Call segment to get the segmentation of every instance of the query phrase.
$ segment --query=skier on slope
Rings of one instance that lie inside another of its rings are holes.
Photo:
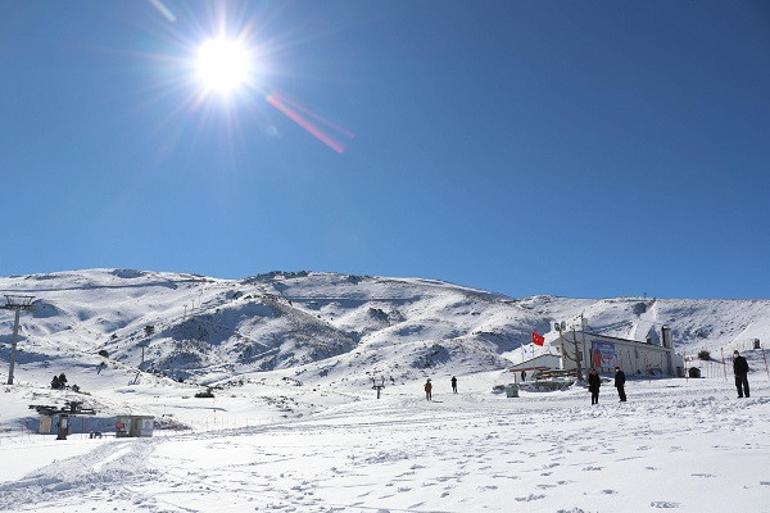
[[[744,357],[740,355],[738,351],[734,350],[733,363],[735,379],[735,383],[738,393],[738,398],[743,398],[745,393],[746,398],[750,398],[750,391],[747,376],[749,369],[748,363]]]
[[[430,379],[428,378],[424,386],[424,388],[426,395],[426,400],[431,401],[432,399],[432,384]]]
[[[620,401],[621,402],[626,402],[627,398],[625,392],[624,387],[626,380],[625,374],[620,368],[616,366],[615,369],[615,380],[614,385],[617,389]]]
[[[451,379],[451,384],[453,392],[454,393],[456,394],[457,392],[457,379],[454,375]]]
[[[601,384],[601,379],[597,372],[595,368],[591,367],[588,378],[589,390],[591,393],[591,405],[598,404],[599,391]]]

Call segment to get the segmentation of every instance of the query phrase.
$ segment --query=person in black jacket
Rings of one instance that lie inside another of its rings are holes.
[[[743,398],[745,393],[746,398],[750,398],[750,391],[747,376],[749,369],[748,363],[744,357],[740,355],[738,351],[734,351],[733,363],[735,379],[735,383],[738,393],[738,398]]]
[[[591,368],[588,377],[589,390],[591,393],[591,405],[598,404],[599,391],[601,384],[601,379],[597,372],[595,368]]]
[[[625,392],[624,387],[626,380],[625,374],[619,367],[615,367],[615,378],[614,385],[617,389],[620,401],[621,402],[626,402],[627,398]]]
[[[454,394],[457,394],[457,379],[454,375],[451,379],[451,386]]]

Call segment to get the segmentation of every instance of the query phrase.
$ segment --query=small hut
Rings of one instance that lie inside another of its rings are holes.
[[[117,415],[115,425],[116,437],[152,437],[154,428],[154,417],[146,415]]]

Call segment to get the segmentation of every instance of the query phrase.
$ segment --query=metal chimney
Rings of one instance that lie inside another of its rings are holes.
[[[661,342],[663,348],[667,349],[666,356],[666,362],[668,374],[669,376],[673,376],[673,363],[672,359],[673,349],[673,343],[671,339],[670,327],[664,325],[661,328]]]
[[[662,343],[662,347],[669,349],[673,349],[671,339],[670,328],[665,325],[661,327]]]

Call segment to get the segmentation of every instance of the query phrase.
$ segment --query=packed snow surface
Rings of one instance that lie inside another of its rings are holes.
[[[737,511],[770,513],[770,393],[762,350],[751,350],[755,337],[765,341],[770,333],[770,301],[633,298],[575,299],[546,296],[516,298],[432,280],[304,272],[275,272],[237,280],[116,268],[0,278],[0,294],[34,295],[34,310],[23,313],[14,386],[0,385],[0,512],[242,512],[246,511],[372,513],[482,512],[613,513],[667,510],[692,513]],[[603,386],[600,405],[591,407],[587,391],[578,384],[557,392],[522,391],[519,399],[492,392],[493,387],[514,381],[506,366],[534,353],[528,345],[532,329],[552,340],[555,320],[575,324],[582,313],[591,331],[640,340],[655,339],[662,324],[670,326],[677,350],[702,369],[705,379],[629,380],[629,403],[619,404],[610,382]],[[155,415],[156,429],[153,439],[93,439],[77,434],[64,441],[33,433],[37,419],[29,404],[63,404],[65,400],[79,400],[106,416],[127,413]],[[746,352],[751,367],[752,398],[736,400],[728,357],[734,348]],[[12,313],[0,310],[0,383],[7,379]],[[82,390],[50,390],[51,377],[62,372]],[[434,381],[434,402],[426,401],[421,387],[428,376]],[[460,394],[451,394],[449,378],[459,376]],[[207,386],[213,387],[214,398],[193,397]],[[710,360],[691,359],[699,350],[710,350]],[[386,386],[377,401],[371,379]]]
[[[386,388],[380,401],[370,389],[348,388],[329,392],[298,387],[248,387],[211,401],[210,410],[188,398],[189,408],[197,408],[195,430],[175,432],[159,431],[153,439],[88,439],[73,434],[68,441],[54,441],[51,436],[5,436],[0,447],[0,511],[71,512],[228,512],[281,511],[327,513],[416,512],[635,512],[668,509],[684,512],[770,512],[770,386],[758,373],[752,376],[753,398],[737,400],[731,385],[722,379],[630,381],[628,386],[629,402],[620,404],[612,386],[604,386],[599,406],[590,406],[587,392],[580,387],[553,393],[524,393],[517,399],[491,393],[491,386],[509,378],[495,371],[460,377],[460,393],[452,395],[447,377],[435,382],[434,402],[425,401],[420,381]],[[269,406],[257,400],[273,394],[284,398],[293,411],[288,418],[271,417]],[[180,411],[184,400],[166,395],[166,412]],[[243,408],[243,400],[254,400],[252,407]]]

